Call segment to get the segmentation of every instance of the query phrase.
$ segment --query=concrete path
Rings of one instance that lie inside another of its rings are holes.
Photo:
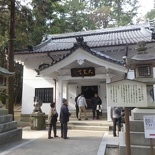
[[[106,146],[108,143],[116,146],[118,142],[118,138],[116,138],[110,137],[108,132],[99,131],[95,131],[75,130],[69,130],[68,135],[69,139],[65,140],[61,138],[50,139],[47,139],[47,130],[39,131],[33,131],[28,127],[27,127],[23,129],[23,140],[19,142],[6,146],[0,149],[0,155],[44,155],[42,154],[49,155],[104,155],[106,148]],[[58,130],[58,135],[60,135],[60,130]]]

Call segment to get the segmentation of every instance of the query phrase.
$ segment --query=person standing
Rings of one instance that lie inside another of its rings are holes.
[[[75,97],[75,102],[76,114],[77,119],[78,119],[79,107],[77,102],[78,98],[80,95],[79,93],[79,95]]]
[[[62,103],[63,101],[63,105],[61,106],[60,115],[61,129],[61,137],[65,139],[68,139],[67,134],[68,126],[69,118],[71,115],[71,114],[68,109],[68,103],[67,99],[63,98]]]
[[[116,126],[118,122],[118,131],[121,131],[121,121],[122,113],[121,115],[123,108],[121,107],[112,107],[111,110],[111,116],[113,123],[113,136],[116,137],[117,136],[116,133]]]
[[[52,137],[51,136],[51,131],[53,126],[54,137],[58,137],[57,134],[56,124],[57,120],[58,114],[55,107],[55,103],[54,102],[50,104],[50,108],[48,116],[48,123],[49,127],[48,132],[48,139],[54,138]]]
[[[81,120],[81,113],[84,112],[85,118],[85,120],[88,120],[86,112],[86,109],[87,105],[86,100],[83,93],[82,92],[80,96],[79,96],[77,101],[79,109],[78,120]]]
[[[96,115],[96,119],[99,119],[99,110],[103,109],[102,108],[102,101],[98,95],[99,94],[95,93],[93,98],[91,100],[92,109],[93,115],[93,121],[95,118],[95,112],[97,116]]]

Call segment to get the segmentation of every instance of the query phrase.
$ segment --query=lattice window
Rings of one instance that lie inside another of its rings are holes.
[[[138,66],[138,70],[139,76],[141,76],[148,77],[152,75],[152,73],[151,66]]]
[[[53,88],[35,88],[35,96],[39,97],[40,100],[44,103],[49,103],[53,102]]]

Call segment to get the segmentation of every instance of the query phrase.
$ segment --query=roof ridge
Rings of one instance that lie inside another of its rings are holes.
[[[48,34],[48,37],[56,38],[58,36],[63,36],[61,35],[66,36],[66,35],[70,36],[72,34],[80,34],[78,33],[82,34],[89,33],[93,32],[91,33],[95,32],[93,33],[109,32],[115,32],[116,30],[116,32],[123,29],[124,30],[129,30],[139,28],[139,29],[143,27],[148,27],[148,23],[144,23],[144,24],[133,25],[129,25],[116,27],[107,28],[101,29],[91,30],[85,31],[71,32],[66,33],[52,34]]]
[[[137,31],[142,29],[140,28],[135,28],[133,29],[127,29],[121,30],[117,31],[119,30],[110,31],[98,32],[96,33],[82,34],[72,36],[68,36],[56,37],[51,38],[53,37],[50,38],[53,40],[59,39],[70,38],[74,38],[82,36],[88,36],[99,35],[106,34],[117,33],[122,32],[133,31]]]

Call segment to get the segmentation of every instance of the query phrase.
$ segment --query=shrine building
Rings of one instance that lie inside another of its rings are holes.
[[[106,83],[114,81],[121,80],[126,78],[130,79],[134,78],[134,70],[127,70],[124,65],[124,56],[132,57],[137,53],[136,51],[137,43],[141,41],[145,41],[147,45],[147,52],[154,54],[155,48],[154,32],[148,23],[146,24],[125,26],[121,27],[101,29],[88,31],[59,34],[45,35],[41,43],[35,46],[30,46],[26,49],[15,52],[15,61],[23,64],[24,69],[23,74],[22,114],[31,114],[33,110],[33,100],[34,96],[38,96],[43,101],[42,111],[47,114],[49,109],[49,104],[54,101],[59,113],[62,102],[62,98],[67,98],[69,103],[69,110],[75,110],[75,97],[82,92],[84,92],[88,105],[94,93],[98,93],[102,100],[103,112],[107,112],[107,119],[110,120],[110,109],[107,104],[106,92]]]

